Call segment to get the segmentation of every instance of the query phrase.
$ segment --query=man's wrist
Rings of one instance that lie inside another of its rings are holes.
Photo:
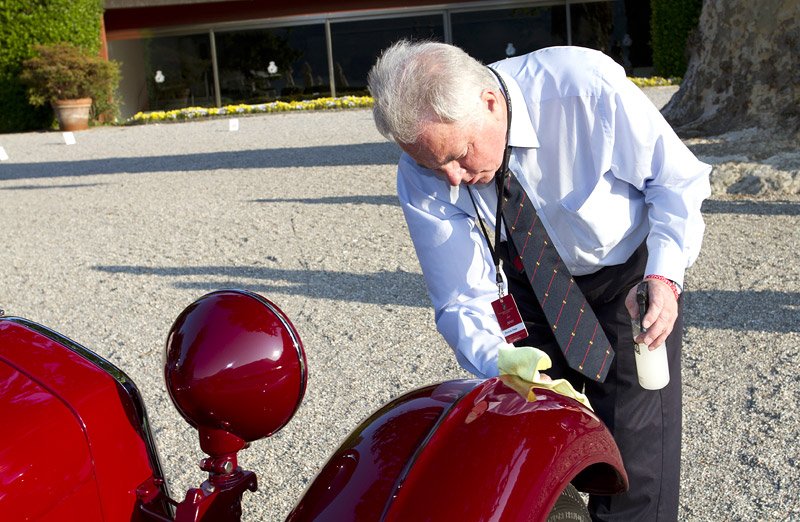
[[[662,282],[666,284],[670,287],[676,300],[680,297],[681,290],[677,284],[673,281],[663,276],[656,274],[649,274],[644,277],[644,280],[657,280]]]

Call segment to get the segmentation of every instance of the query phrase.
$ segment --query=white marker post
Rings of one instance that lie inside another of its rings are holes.
[[[237,118],[233,118],[229,120],[229,130],[230,132],[234,132],[239,130],[239,121]]]
[[[9,157],[4,148],[0,146],[0,161],[5,161],[9,159]]]
[[[76,141],[73,132],[63,132],[63,138],[66,145],[72,145],[76,144]]]

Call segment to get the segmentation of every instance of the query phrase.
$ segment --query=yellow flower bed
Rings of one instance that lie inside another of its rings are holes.
[[[125,122],[127,124],[148,123],[171,121],[183,121],[207,117],[228,116],[309,110],[321,110],[363,108],[371,108],[374,100],[369,96],[344,96],[335,98],[329,97],[310,100],[287,102],[278,101],[253,105],[243,104],[209,108],[199,107],[190,107],[167,111],[139,112]],[[631,81],[639,87],[645,87],[679,85],[682,78],[649,77],[651,78],[630,77]]]
[[[371,108],[374,100],[368,96],[344,96],[335,98],[329,97],[310,100],[287,102],[278,101],[253,105],[243,104],[207,108],[201,107],[190,107],[166,111],[138,112],[125,123],[145,123],[171,121],[183,121],[207,117],[244,115],[305,110],[323,110],[361,108]]]
[[[680,85],[682,78],[678,77],[665,78],[657,76],[653,77],[628,77],[632,82],[640,88],[645,87],[665,86]]]

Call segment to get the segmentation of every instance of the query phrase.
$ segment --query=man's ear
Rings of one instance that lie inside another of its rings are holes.
[[[505,101],[501,92],[497,89],[484,89],[481,94],[481,100],[484,105],[494,116],[499,117],[500,115],[505,113]]]

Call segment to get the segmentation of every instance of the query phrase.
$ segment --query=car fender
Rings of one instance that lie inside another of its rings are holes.
[[[83,521],[106,520],[150,521],[139,508],[138,488],[150,485],[153,501],[150,510],[164,516],[171,515],[171,508],[165,500],[169,495],[149,427],[141,395],[127,375],[86,348],[40,325],[20,318],[4,317],[0,319],[0,417],[5,421],[0,436],[0,511],[4,520],[69,520],[78,517]]]
[[[456,380],[421,388],[395,399],[367,419],[347,438],[314,480],[287,520],[544,520],[564,488],[571,482],[582,491],[601,494],[613,494],[627,490],[627,479],[619,452],[608,430],[592,412],[574,400],[545,389],[534,389],[533,397],[521,394],[507,377],[484,380]]]

